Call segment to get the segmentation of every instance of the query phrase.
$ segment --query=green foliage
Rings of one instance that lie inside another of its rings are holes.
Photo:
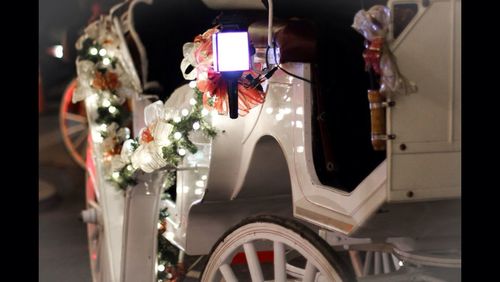
[[[133,186],[137,184],[136,175],[136,170],[131,167],[133,166],[129,165],[126,165],[118,171],[118,177],[114,177],[113,174],[107,180],[116,185],[119,189],[124,190],[129,186]]]

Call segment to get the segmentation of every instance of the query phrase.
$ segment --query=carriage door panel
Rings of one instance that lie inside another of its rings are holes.
[[[392,18],[391,33],[393,40],[390,46],[395,56],[401,72],[409,80],[417,84],[418,92],[410,94],[399,93],[394,96],[395,106],[389,109],[387,117],[388,133],[395,134],[395,139],[388,141],[388,157],[389,201],[396,201],[451,198],[460,196],[461,144],[461,48],[461,1],[452,0],[446,1],[427,1],[390,1],[388,5],[393,13]]]

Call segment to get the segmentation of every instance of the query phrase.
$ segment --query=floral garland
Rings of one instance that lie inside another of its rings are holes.
[[[89,123],[92,133],[92,138],[95,143],[101,144],[103,161],[109,161],[121,152],[122,143],[130,137],[130,130],[126,126],[130,121],[130,112],[125,102],[132,94],[140,91],[138,86],[133,84],[131,77],[124,66],[121,42],[109,17],[103,17],[88,26],[85,30],[84,35],[80,37],[76,44],[78,55],[76,64],[78,77],[77,86],[72,98],[74,103],[84,100],[90,102],[89,112],[92,122]]]
[[[136,173],[140,170],[146,173],[151,173],[156,170],[169,166],[173,168],[179,165],[183,158],[188,153],[195,154],[198,149],[194,143],[190,140],[190,135],[200,132],[206,137],[211,138],[216,137],[216,131],[205,118],[210,112],[203,108],[202,99],[202,93],[194,88],[194,96],[190,101],[191,109],[182,109],[179,115],[175,115],[172,111],[168,112],[160,100],[150,105],[145,108],[146,124],[147,126],[141,130],[138,138],[126,140],[123,144],[120,155],[113,156],[112,163],[112,180],[119,188],[124,189],[135,182]]]
[[[184,58],[181,63],[180,67],[184,77],[187,80],[192,80],[195,84],[197,89],[202,93],[203,101],[203,105],[208,109],[213,109],[222,115],[227,115],[228,111],[228,99],[227,84],[220,74],[214,70],[213,63],[212,35],[220,31],[217,26],[208,30],[204,33],[195,37],[193,42],[184,43],[183,52]],[[238,108],[240,116],[245,116],[253,108],[258,105],[263,103],[265,99],[265,93],[260,85],[262,78],[255,71],[244,71],[238,82]]]
[[[168,211],[166,207],[162,207],[159,214],[158,231],[157,260],[157,278],[159,282],[176,281],[176,279],[184,275],[184,270],[182,265],[176,265],[171,262],[177,261],[180,250],[170,243],[163,235],[166,231],[167,227],[167,223],[166,219],[169,215]],[[167,199],[172,199],[168,191],[175,183],[175,174],[173,174],[173,179],[171,174],[167,176],[167,180],[168,184],[164,185],[164,188],[162,196],[162,202]]]

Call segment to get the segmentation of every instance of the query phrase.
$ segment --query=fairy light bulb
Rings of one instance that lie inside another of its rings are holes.
[[[108,58],[104,58],[102,62],[103,62],[104,65],[109,65],[111,62],[112,61]]]
[[[103,48],[99,50],[99,55],[101,56],[105,56],[107,54],[107,50]]]
[[[114,179],[118,179],[120,175],[120,173],[118,172],[114,172],[113,171],[112,176]]]
[[[103,103],[101,104],[105,107],[109,107],[111,104],[109,100],[108,99],[104,99]]]
[[[190,112],[186,109],[182,109],[181,113],[183,116],[187,116],[189,113]]]
[[[92,134],[92,138],[95,143],[102,143],[104,139],[103,138],[100,134]]]
[[[200,178],[203,180],[207,180],[208,176],[207,178],[207,175],[204,175]]]
[[[200,127],[200,123],[198,122],[194,122],[193,124],[193,128],[194,130],[198,130]]]
[[[182,119],[178,116],[175,116],[173,119],[174,122],[179,123],[181,120]]]
[[[163,272],[165,270],[165,266],[163,265],[159,265],[158,267],[158,271],[161,272]]]
[[[192,106],[196,105],[197,102],[196,101],[194,98],[191,98],[189,102],[191,106],[192,104]]]
[[[158,229],[161,229],[162,227],[161,223],[158,223],[157,226]]]
[[[175,132],[174,134],[174,138],[177,140],[179,140],[182,136],[183,135],[179,132]]]
[[[126,167],[128,171],[132,171],[133,169],[134,168],[130,165],[126,165],[128,166]]]
[[[205,116],[209,114],[209,111],[206,109],[202,109],[202,111],[201,112],[203,116]]]
[[[186,154],[186,150],[182,148],[178,150],[179,155],[184,156]]]
[[[203,186],[204,188],[204,181],[200,180],[199,180],[197,181],[196,181],[195,185],[198,187],[202,188]]]
[[[195,88],[197,84],[196,81],[192,81],[189,83],[189,87],[191,88]]]
[[[110,106],[108,109],[108,111],[112,114],[116,113],[117,112],[117,108],[114,106]]]
[[[98,53],[98,52],[97,48],[93,47],[91,49],[90,47],[89,53],[92,55],[97,55]]]
[[[107,129],[107,125],[105,124],[101,124],[99,127],[99,128],[101,131],[105,131]]]

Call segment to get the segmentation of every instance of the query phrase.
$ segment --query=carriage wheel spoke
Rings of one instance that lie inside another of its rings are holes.
[[[249,243],[245,243],[243,246],[247,261],[252,280],[252,282],[263,282],[264,280],[262,271],[255,247],[250,241]]]
[[[226,282],[238,282],[238,280],[235,275],[233,271],[229,265],[228,264],[224,264],[220,266],[219,269]]]
[[[384,273],[389,273],[390,271],[389,254],[385,252],[383,252],[382,255],[383,269]]]
[[[377,275],[381,273],[381,256],[380,252],[375,252],[374,263],[374,274]]]
[[[313,282],[316,276],[317,270],[316,268],[310,260],[308,260],[306,264],[306,266],[303,280],[301,281],[306,282]]]
[[[362,277],[363,270],[362,269],[362,263],[360,257],[359,252],[355,250],[350,250],[349,253],[351,261],[356,277]]]
[[[398,258],[392,254],[391,255],[393,261],[394,267],[397,270],[399,270],[400,267]]]
[[[85,124],[78,124],[67,128],[67,135],[69,136],[87,129],[87,125]]]
[[[77,149],[82,145],[88,136],[87,137],[87,132],[83,132],[82,134],[77,137],[79,138],[75,140],[74,144],[74,148]]]
[[[370,270],[370,266],[372,262],[373,254],[373,252],[372,251],[368,251],[365,258],[363,270],[363,276],[367,276]]]
[[[85,116],[71,113],[67,112],[66,111],[65,119],[77,122],[84,123],[86,124],[87,122],[87,118]]]
[[[287,275],[289,275],[293,277],[298,279],[302,279],[304,276],[304,269],[296,267],[290,264],[286,264],[286,269]]]
[[[284,244],[280,242],[273,242],[274,260],[274,278],[275,282],[286,282],[286,268],[285,249]]]

